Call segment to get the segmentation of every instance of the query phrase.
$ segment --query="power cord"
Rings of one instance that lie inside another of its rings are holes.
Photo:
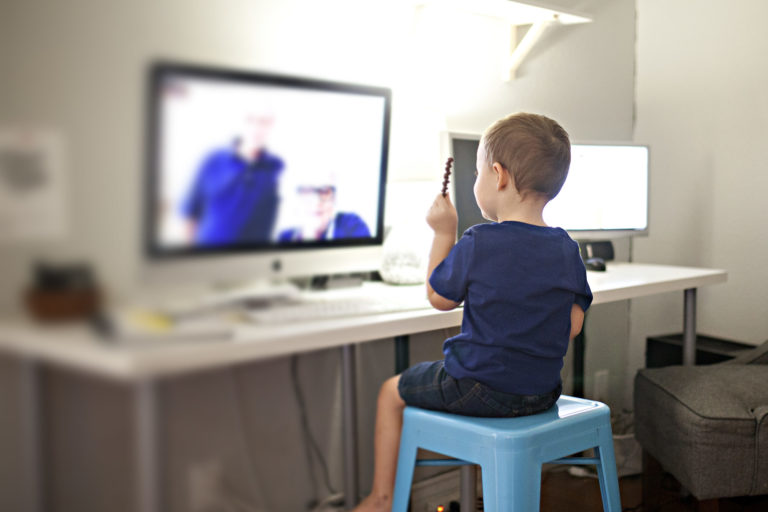
[[[325,459],[310,429],[306,409],[306,404],[301,387],[298,374],[298,355],[293,355],[290,362],[292,386],[298,407],[308,469],[314,497],[319,495],[318,483],[313,470],[315,455],[322,469],[325,485],[330,495],[321,501],[315,498],[307,504],[307,510],[320,510],[343,502],[344,496],[338,493],[330,483],[329,470]],[[256,476],[255,465],[252,455],[252,447],[248,440],[246,423],[242,411],[245,405],[237,367],[230,372],[235,398],[239,405],[237,414],[246,447],[246,454],[252,474]],[[237,499],[226,499],[227,512],[257,512],[241,500]]]

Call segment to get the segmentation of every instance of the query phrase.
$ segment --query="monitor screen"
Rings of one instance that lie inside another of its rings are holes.
[[[480,210],[476,203],[473,190],[474,185],[478,146],[480,139],[480,135],[451,133],[450,138],[450,148],[448,156],[454,157],[453,169],[451,179],[452,187],[454,191],[452,198],[458,214],[458,232],[459,236],[471,226],[488,221],[483,218]]]
[[[548,225],[561,227],[569,232],[576,238],[603,238],[646,233],[648,228],[648,204],[649,150],[647,146],[631,144],[572,144],[569,174],[561,191],[544,209],[544,220]],[[474,200],[473,187],[476,158],[480,135],[452,133],[450,137],[450,151],[455,159],[454,168],[455,195],[454,199],[459,216],[459,234],[474,224],[485,222]]]
[[[648,176],[649,153],[647,146],[614,144],[573,144],[571,148],[571,163],[567,179],[559,194],[544,209],[544,219],[547,224],[564,228],[578,237],[580,232],[598,231],[608,235],[612,232],[645,232],[648,227]]]
[[[152,66],[149,88],[149,147],[146,237],[150,257],[195,255],[226,252],[263,251],[380,245],[383,237],[383,215],[391,97],[389,89],[283,76],[160,63]]]

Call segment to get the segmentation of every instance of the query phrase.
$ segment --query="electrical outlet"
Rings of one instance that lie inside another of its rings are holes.
[[[414,483],[412,487],[410,508],[410,512],[453,512],[459,509],[461,499],[460,492],[460,469],[453,469]],[[476,496],[482,496],[481,481],[479,477],[476,482]],[[483,510],[478,506],[477,510]],[[468,512],[476,512],[474,509]]]
[[[609,369],[602,369],[595,372],[593,379],[593,399],[598,401],[605,402],[607,401],[609,392]]]
[[[215,460],[192,464],[189,469],[188,476],[188,484],[189,508],[190,512],[212,512],[217,509],[221,500],[222,474],[222,466],[220,462]]]
[[[440,506],[447,512],[451,501],[459,501],[460,497],[460,474],[458,469],[454,469],[413,484],[411,494],[411,510],[414,512],[436,512]]]

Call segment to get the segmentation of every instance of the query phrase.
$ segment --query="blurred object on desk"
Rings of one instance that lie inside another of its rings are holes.
[[[401,225],[392,227],[386,237],[384,242],[379,272],[383,280],[390,284],[407,285],[424,283],[427,271],[427,261],[432,238],[425,221],[420,220],[410,225]]]
[[[428,180],[388,183],[386,231],[382,251],[382,258],[378,270],[383,280],[390,284],[420,284],[426,282],[427,262],[432,240],[432,232],[425,220],[426,214],[440,186],[440,181]]]
[[[90,266],[83,263],[60,264],[38,263],[34,267],[33,282],[30,288],[26,291],[24,299],[26,308],[34,319],[43,322],[55,322],[81,320],[89,318],[101,308],[103,301],[103,297]]]
[[[114,312],[109,315],[103,315],[102,320],[105,324],[95,325],[97,333],[103,336],[104,340],[119,346],[130,347],[146,347],[161,346],[168,343],[179,343],[202,342],[228,340],[232,338],[235,318],[232,314],[202,315],[178,320],[160,312],[149,310],[143,310],[139,308]]]

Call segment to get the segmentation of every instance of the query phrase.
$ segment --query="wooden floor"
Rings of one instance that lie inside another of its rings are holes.
[[[573,477],[565,470],[545,471],[542,479],[541,512],[603,512],[602,503],[598,482],[595,478]],[[662,490],[663,495],[661,501],[663,505],[659,512],[688,512],[697,510],[695,500],[690,497],[684,497],[679,485],[672,477],[667,475],[664,479]],[[620,478],[620,490],[623,512],[644,512],[642,505],[642,489],[640,476]],[[768,497],[720,500],[720,512],[768,512]]]

